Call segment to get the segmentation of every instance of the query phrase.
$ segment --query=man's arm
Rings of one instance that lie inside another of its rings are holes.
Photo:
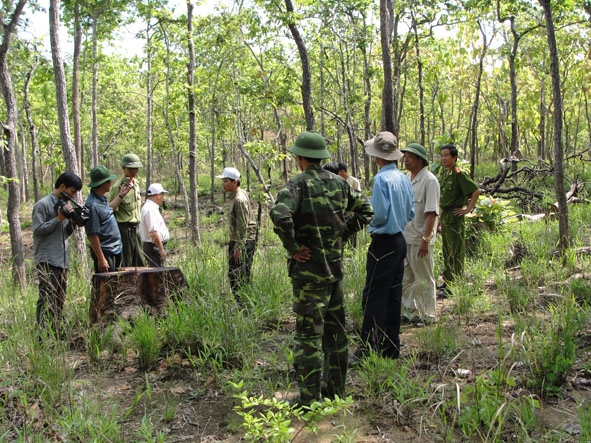
[[[103,253],[98,235],[94,234],[88,236],[91,248],[96,256],[97,258],[99,272],[108,272],[109,268],[108,263]]]
[[[150,231],[150,236],[152,241],[157,247],[159,249],[161,261],[164,261],[166,257],[166,252],[162,242],[162,240],[159,232],[155,230]]]
[[[428,254],[428,250],[435,222],[437,216],[436,212],[429,212],[425,214],[425,228],[423,234],[422,240],[419,247],[418,256],[420,258],[425,256]]]

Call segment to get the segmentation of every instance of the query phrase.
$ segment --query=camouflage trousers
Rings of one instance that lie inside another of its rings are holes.
[[[324,395],[331,398],[337,395],[344,398],[348,359],[348,342],[345,330],[345,313],[342,281],[327,283],[319,283],[296,279],[292,279],[294,297],[293,310],[296,315],[295,350],[294,363],[299,387],[301,404],[307,404],[320,399],[322,381],[325,385],[323,391]]]

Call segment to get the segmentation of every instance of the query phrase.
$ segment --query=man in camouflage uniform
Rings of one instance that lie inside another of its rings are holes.
[[[295,404],[306,406],[320,399],[323,368],[325,388],[323,394],[328,397],[344,396],[348,359],[348,343],[345,331],[345,313],[342,283],[343,275],[342,250],[343,237],[359,230],[370,221],[373,211],[369,202],[361,193],[352,189],[347,182],[340,177],[325,170],[320,165],[320,160],[330,158],[323,136],[314,132],[304,132],[298,136],[295,142],[289,149],[295,156],[302,173],[287,182],[284,189],[279,192],[277,200],[270,213],[274,228],[289,256],[289,274],[291,278],[294,296],[293,310],[296,315],[296,329],[295,338],[296,348],[294,364],[297,376],[300,394]],[[352,212],[353,216],[345,217]]]
[[[450,293],[446,283],[452,282],[454,278],[463,276],[463,270],[465,254],[465,231],[464,216],[469,213],[475,208],[480,192],[477,184],[457,166],[458,151],[454,145],[444,145],[440,151],[440,156],[442,167],[439,178],[441,193],[440,201],[441,211],[440,220],[442,236],[442,251],[444,260],[443,285],[438,293],[439,298],[445,298]]]

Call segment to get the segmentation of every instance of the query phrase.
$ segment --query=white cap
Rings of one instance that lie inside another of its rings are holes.
[[[227,178],[232,180],[236,180],[240,179],[240,173],[236,168],[230,167],[225,167],[221,175],[216,176],[216,178]]]
[[[163,193],[168,194],[169,192],[165,190],[161,184],[159,183],[154,183],[149,186],[147,193],[148,196],[152,196],[157,195]]]

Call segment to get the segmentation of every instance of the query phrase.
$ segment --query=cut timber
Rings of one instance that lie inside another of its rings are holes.
[[[117,272],[99,273],[94,274],[92,278],[92,287],[89,314],[91,323],[108,322],[121,318],[125,320],[134,318],[142,309],[147,310],[152,314],[160,314],[167,303],[167,299],[178,294],[187,288],[187,283],[180,269],[173,267],[160,268],[135,267],[131,268],[123,268]]]

